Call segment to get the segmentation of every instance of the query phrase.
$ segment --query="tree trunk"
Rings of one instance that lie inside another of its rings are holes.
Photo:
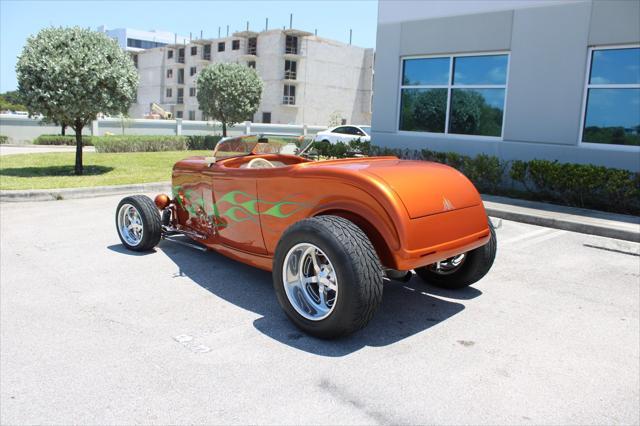
[[[227,136],[227,129],[226,122],[224,121],[222,121],[222,136],[225,137]]]
[[[64,136],[65,136],[66,132],[67,125],[64,123],[62,123],[61,126],[61,135]]]
[[[76,145],[75,168],[75,175],[83,175],[82,152],[82,135],[83,125],[80,120],[76,120],[75,127]]]

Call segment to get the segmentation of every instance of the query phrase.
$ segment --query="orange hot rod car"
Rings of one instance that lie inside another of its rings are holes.
[[[366,325],[381,301],[384,279],[408,280],[412,270],[427,283],[451,289],[465,287],[481,279],[491,267],[496,253],[496,238],[478,193],[470,181],[455,169],[436,163],[400,160],[395,157],[383,157],[312,161],[304,154],[313,142],[298,138],[263,134],[221,139],[211,157],[190,157],[174,164],[172,180],[173,196],[161,194],[153,200],[140,194],[124,198],[116,208],[116,224],[119,237],[126,248],[138,251],[150,250],[162,239],[177,234],[185,235],[203,246],[250,265],[272,271],[277,300],[293,323],[312,335],[328,338],[348,334]]]

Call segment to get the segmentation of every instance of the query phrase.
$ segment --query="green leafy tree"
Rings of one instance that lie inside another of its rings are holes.
[[[254,69],[238,64],[215,64],[207,67],[199,74],[197,82],[197,96],[199,107],[205,115],[222,122],[223,137],[227,135],[227,125],[243,121],[250,117],[257,111],[260,101],[263,87],[263,83]]]
[[[3,110],[18,111],[27,111],[27,109],[23,104],[22,106],[21,100],[17,91],[8,91],[0,95],[0,110],[5,111]]]
[[[67,28],[52,28],[42,29],[36,36],[30,36],[18,60],[16,68],[18,79],[20,98],[31,114],[41,113],[51,122],[69,126],[75,131],[76,143],[75,173],[79,175],[83,173],[82,158],[82,129],[101,114],[114,115],[126,112],[135,98],[138,81],[137,71],[129,55],[120,48],[117,43],[104,34],[79,27]]]

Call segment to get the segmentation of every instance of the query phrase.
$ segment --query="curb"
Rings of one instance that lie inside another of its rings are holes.
[[[496,196],[482,195],[484,205],[488,215],[497,218],[575,232],[617,239],[635,242],[640,242],[640,219],[634,216],[603,212],[599,211],[555,205],[544,203]]]
[[[76,188],[33,190],[4,190],[0,191],[0,202],[16,202],[39,201],[50,201],[72,199],[88,198],[121,194],[159,192],[169,192],[171,188],[170,182],[155,182],[153,183],[126,185]]]
[[[564,230],[635,242],[640,242],[640,218],[632,216],[561,206],[538,202],[487,195],[482,195],[485,208],[489,216],[508,220]],[[48,201],[87,198],[120,194],[170,192],[171,186],[169,182],[153,182],[155,183],[84,188],[49,189],[41,190],[6,190],[0,191],[0,202]]]

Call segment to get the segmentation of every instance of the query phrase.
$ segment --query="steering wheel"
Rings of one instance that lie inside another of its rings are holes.
[[[253,159],[248,163],[247,168],[274,168],[275,166],[274,164],[267,160],[263,158],[258,157]]]

